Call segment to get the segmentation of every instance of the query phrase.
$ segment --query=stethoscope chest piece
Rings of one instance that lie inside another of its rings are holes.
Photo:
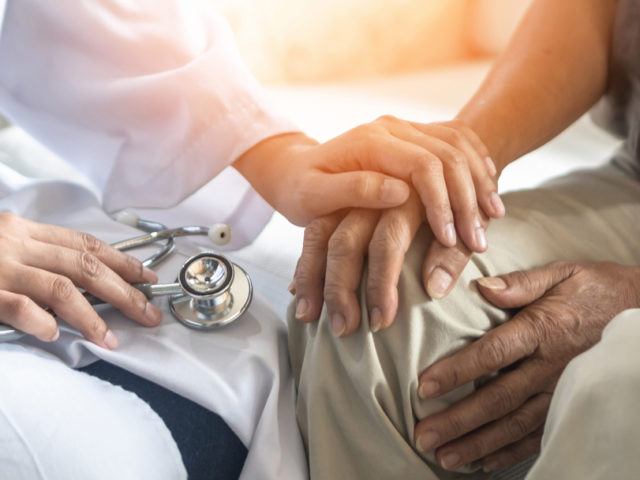
[[[176,319],[188,327],[201,330],[211,329],[229,324],[240,318],[250,305],[252,298],[252,286],[249,276],[242,268],[228,260],[224,257],[210,252],[205,252],[190,258],[183,266],[176,281],[182,288],[182,292],[169,296],[169,304],[172,312]]]

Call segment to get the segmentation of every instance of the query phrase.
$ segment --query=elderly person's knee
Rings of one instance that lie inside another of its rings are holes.
[[[454,397],[446,396],[437,400],[420,400],[417,393],[418,379],[422,370],[437,360],[464,346],[470,339],[481,335],[495,324],[501,312],[487,306],[473,287],[471,280],[481,275],[477,264],[470,263],[457,287],[444,299],[433,301],[426,294],[423,286],[421,268],[426,244],[420,234],[407,254],[398,285],[398,312],[392,326],[376,333],[371,331],[366,305],[366,287],[363,280],[358,295],[361,305],[360,327],[351,335],[338,338],[333,336],[325,310],[318,323],[300,324],[293,319],[293,308],[290,312],[290,346],[293,368],[299,384],[299,409],[319,408],[332,409],[338,405],[359,404],[382,417],[388,416],[407,439],[412,439],[415,413],[424,416],[445,408],[454,401]],[[454,393],[457,399],[471,390],[470,385]],[[335,415],[349,414],[344,408]]]

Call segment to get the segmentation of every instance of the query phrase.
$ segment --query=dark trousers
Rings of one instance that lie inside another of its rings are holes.
[[[179,449],[190,480],[234,480],[239,477],[247,454],[246,448],[226,424],[221,417],[191,401],[160,386],[104,361],[98,361],[82,369],[85,372],[134,393],[149,405],[162,419],[170,431]]]

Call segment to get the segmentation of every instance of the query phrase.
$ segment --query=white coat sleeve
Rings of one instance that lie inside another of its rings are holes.
[[[274,114],[259,86],[240,59],[230,30],[223,19],[203,2],[184,0],[7,0],[0,38],[0,107],[5,115],[90,178],[102,193],[105,208],[110,211],[126,207],[167,207],[175,204],[206,183],[253,145],[270,136],[296,130],[290,123]]]

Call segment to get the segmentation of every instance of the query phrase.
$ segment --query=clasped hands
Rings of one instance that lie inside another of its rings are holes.
[[[419,378],[419,396],[425,399],[438,397],[466,383],[494,375],[493,379],[447,410],[420,420],[415,427],[416,449],[425,452],[435,450],[437,460],[444,469],[454,469],[476,461],[488,472],[516,464],[539,451],[543,427],[555,385],[568,362],[597,343],[606,324],[618,313],[640,305],[640,269],[609,263],[559,262],[525,272],[513,272],[499,277],[478,279],[478,289],[487,301],[500,308],[521,309],[514,317],[459,352],[432,365]],[[296,297],[295,319],[305,322],[317,321],[325,303],[332,332],[337,336],[347,335],[359,328],[361,306],[357,298],[365,257],[369,260],[366,297],[371,329],[374,333],[392,325],[398,306],[397,285],[405,255],[420,225],[426,221],[435,235],[422,264],[423,285],[430,297],[437,300],[450,292],[473,253],[487,249],[484,231],[490,219],[504,215],[504,208],[496,194],[497,171],[478,137],[462,124],[455,122],[418,127],[424,136],[415,142],[429,153],[417,157],[378,153],[351,167],[372,168],[404,180],[412,187],[405,203],[387,208],[357,208],[340,210],[313,220],[305,230],[303,250],[290,288]],[[417,158],[430,160],[415,174],[408,165]],[[446,232],[453,216],[458,235],[454,238]],[[449,150],[434,150],[431,146],[448,140]],[[397,120],[385,118],[379,121],[384,125]],[[435,182],[426,179],[433,174],[438,178]],[[434,140],[434,132],[443,135]]]

